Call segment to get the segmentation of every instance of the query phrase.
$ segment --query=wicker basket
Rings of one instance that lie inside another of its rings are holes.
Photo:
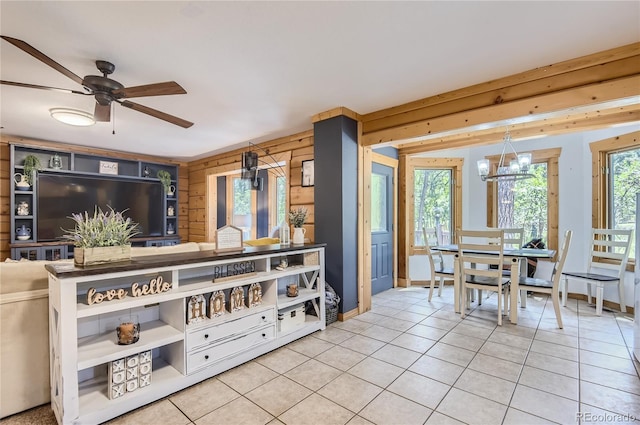
[[[340,298],[335,291],[329,284],[325,282],[325,292],[332,293],[336,301],[335,302],[335,306],[329,305],[330,304],[325,304],[326,325],[336,322],[338,317],[338,303],[340,302]]]
[[[338,315],[338,307],[333,307],[335,308],[326,308],[326,313],[325,311],[326,317],[326,325],[328,325],[337,321]]]

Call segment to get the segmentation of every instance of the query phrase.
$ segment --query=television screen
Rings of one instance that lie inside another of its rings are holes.
[[[163,232],[163,191],[160,182],[127,180],[104,177],[90,177],[74,175],[39,173],[37,183],[37,241],[53,241],[62,237],[65,233],[63,229],[72,229],[74,225],[73,221],[68,218],[73,213],[93,213],[95,206],[99,207],[104,211],[108,211],[109,205],[116,211],[128,210],[123,214],[138,224],[139,237],[146,236],[161,236]]]

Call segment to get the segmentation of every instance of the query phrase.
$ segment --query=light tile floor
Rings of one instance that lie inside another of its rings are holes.
[[[545,424],[640,423],[640,364],[631,356],[633,320],[629,315],[606,312],[600,317],[595,316],[595,309],[582,301],[570,300],[570,305],[562,309],[564,328],[558,330],[551,302],[544,296],[529,296],[526,309],[519,309],[519,325],[511,325],[506,317],[503,326],[497,327],[495,295],[474,308],[464,320],[453,312],[452,287],[445,287],[442,296],[427,302],[428,289],[416,287],[393,289],[374,296],[372,310],[351,320],[332,324],[324,331],[318,332],[162,400],[115,419],[108,424],[225,424],[394,424]],[[1,421],[2,425],[56,423],[49,407],[43,406]]]

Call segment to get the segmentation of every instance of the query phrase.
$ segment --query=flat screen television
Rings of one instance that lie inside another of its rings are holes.
[[[63,229],[72,229],[74,225],[73,221],[68,218],[73,213],[82,213],[86,211],[92,214],[96,205],[104,211],[108,211],[109,205],[116,211],[127,210],[124,215],[139,224],[137,237],[152,236],[161,236],[163,232],[163,190],[160,182],[128,180],[104,177],[91,177],[75,175],[39,173],[37,181],[37,239],[41,242],[59,240],[65,233]]]

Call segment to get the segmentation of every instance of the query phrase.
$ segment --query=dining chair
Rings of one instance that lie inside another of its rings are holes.
[[[566,305],[567,292],[569,279],[575,280],[587,283],[587,293],[588,303],[592,304],[592,285],[596,285],[596,312],[597,316],[602,316],[604,286],[616,284],[618,288],[621,312],[626,312],[626,304],[624,298],[624,277],[632,240],[632,230],[606,229],[592,229],[591,248],[589,254],[587,272],[579,272],[571,271],[561,273],[564,277],[562,292],[562,305]],[[595,269],[601,269],[612,272],[609,274],[602,274]]]
[[[492,230],[458,230],[458,268],[461,302],[461,317],[465,318],[465,311],[468,306],[467,298],[469,290],[476,289],[480,291],[485,290],[497,292],[498,318],[498,325],[502,326],[503,303],[505,313],[508,309],[509,301],[509,279],[502,276],[502,265],[504,261],[504,247],[503,243],[504,231],[496,229]],[[479,264],[484,268],[476,268]]]
[[[430,288],[428,300],[430,303],[431,301],[435,285],[436,276],[438,279],[438,296],[441,297],[443,285],[445,280],[454,280],[454,271],[453,267],[445,267],[444,259],[442,253],[439,251],[431,251],[430,246],[438,245],[436,229],[432,228],[423,228],[423,235],[425,243],[425,249],[428,257],[430,269]]]
[[[504,237],[502,241],[502,244],[505,250],[516,249],[521,249],[524,243],[524,228],[489,228],[489,230],[502,230],[504,233]],[[503,276],[508,277],[510,276],[510,269],[511,263],[508,259],[503,266]],[[495,241],[490,241],[493,243],[498,243]]]
[[[548,294],[551,298],[554,308],[557,322],[560,329],[564,328],[563,327],[560,308],[559,290],[562,272],[571,241],[572,235],[572,230],[567,230],[564,236],[564,240],[559,252],[553,268],[550,280],[535,278],[524,276],[520,276],[518,289],[539,293]],[[526,298],[523,292],[521,292],[522,296]],[[524,307],[524,303],[521,305]]]

